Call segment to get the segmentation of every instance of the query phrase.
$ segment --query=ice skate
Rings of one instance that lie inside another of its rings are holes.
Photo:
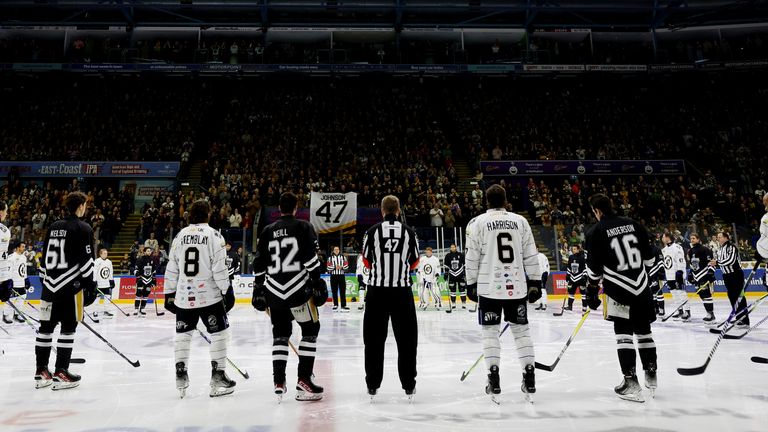
[[[351,310],[346,306],[342,306],[344,307],[341,307],[341,312],[346,313],[347,313]]]
[[[650,394],[651,398],[655,398],[655,393],[657,386],[657,374],[656,372],[657,368],[656,364],[651,364],[645,371],[645,387],[649,389]]]
[[[286,385],[284,381],[280,382],[278,382],[274,383],[274,392],[276,395],[278,400],[278,404],[282,402],[283,396],[286,392]]]
[[[685,310],[687,311],[684,311],[682,316],[681,317],[681,321],[684,322],[689,322],[691,319],[691,315],[689,310]]]
[[[336,312],[338,311],[338,306],[336,305],[334,305],[332,309],[335,313]]]
[[[707,312],[707,314],[705,318],[703,318],[703,321],[708,324],[713,324],[716,318],[713,312]]]
[[[415,386],[414,388],[405,390],[405,393],[409,403],[413,403],[416,392]]]
[[[217,397],[233,393],[236,383],[228,377],[223,369],[218,369],[218,363],[212,360],[212,373],[210,385],[211,388],[210,393],[210,397]]]
[[[672,318],[675,321],[680,321],[682,318],[684,314],[682,309],[679,309]]]
[[[499,369],[497,365],[493,365],[490,369],[488,376],[487,384],[485,390],[486,394],[490,395],[491,401],[498,405],[500,403],[497,396],[501,393],[500,384]]]
[[[54,391],[74,388],[78,386],[81,378],[79,375],[73,374],[66,369],[60,368],[62,369],[57,369],[53,375],[53,386],[52,388]]]
[[[175,366],[176,368],[176,387],[179,392],[180,398],[184,398],[186,394],[186,390],[189,385],[189,379],[186,367],[183,362],[177,362]]]
[[[535,369],[534,365],[530,364],[525,367],[521,388],[521,389],[524,394],[526,399],[529,403],[533,403],[533,395],[536,391],[535,384]]]
[[[642,394],[642,390],[639,384],[637,377],[634,372],[628,376],[624,376],[622,383],[614,389],[618,396],[622,399],[630,401],[642,403],[645,402]]]
[[[113,315],[112,313],[107,311],[103,311],[102,313],[106,318],[110,318],[114,317],[114,313]]]
[[[53,378],[50,372],[47,367],[38,367],[35,376],[35,388],[38,389],[45,388],[53,384]]]
[[[14,314],[13,318],[15,322],[22,323],[26,322],[26,319],[22,316],[18,314]]]
[[[373,403],[375,398],[375,397],[377,394],[377,389],[373,389],[369,388],[367,391],[368,396],[369,394],[370,402]]]
[[[8,316],[7,315],[3,315],[3,322],[7,324],[13,324],[13,320]]]
[[[313,382],[311,377],[306,378],[299,378],[296,386],[297,394],[295,398],[298,401],[320,401],[323,397],[323,387],[317,385]]]

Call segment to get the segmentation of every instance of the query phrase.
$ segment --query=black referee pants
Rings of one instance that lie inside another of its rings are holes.
[[[727,294],[733,309],[736,308],[737,312],[745,310],[747,306],[746,298],[742,297],[741,301],[737,307],[736,303],[742,291],[744,282],[744,275],[742,269],[738,269],[730,274],[723,274],[723,280],[727,290]],[[742,316],[741,322],[747,325],[750,325],[749,315],[745,312]]]
[[[418,339],[417,321],[412,291],[410,287],[393,288],[369,286],[366,297],[366,306],[363,324],[363,334],[365,349],[365,361],[366,381],[368,389],[379,389],[383,378],[385,344],[388,334],[388,325],[390,317],[398,351],[398,369],[401,385],[404,390],[409,390],[415,387],[417,349]]]
[[[331,275],[330,278],[332,297],[334,306],[339,306],[339,299],[341,302],[341,306],[346,308],[346,280],[345,275]]]

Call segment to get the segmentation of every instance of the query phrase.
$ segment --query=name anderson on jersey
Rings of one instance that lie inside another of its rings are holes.
[[[635,232],[635,227],[632,225],[625,225],[617,227],[606,230],[606,235],[609,237],[613,237],[622,234],[631,233]]]

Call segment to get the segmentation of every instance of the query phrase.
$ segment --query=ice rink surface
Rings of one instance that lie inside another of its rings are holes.
[[[178,432],[295,431],[308,432],[357,431],[542,431],[716,431],[763,432],[768,430],[768,366],[750,362],[751,355],[768,356],[768,324],[740,340],[724,340],[705,374],[691,377],[680,376],[675,368],[702,365],[715,340],[702,323],[703,308],[697,300],[692,300],[693,322],[658,322],[652,326],[659,353],[659,387],[656,398],[643,404],[619,400],[612,390],[621,380],[611,322],[603,321],[601,313],[592,313],[554,372],[537,371],[537,391],[533,405],[526,402],[520,391],[521,372],[511,335],[505,334],[502,341],[501,404],[497,406],[484,393],[486,368],[482,362],[463,383],[459,377],[481,354],[480,331],[475,315],[459,309],[453,314],[433,310],[418,313],[419,331],[417,395],[410,405],[399,385],[396,369],[396,349],[391,332],[388,342],[385,380],[373,404],[365,392],[361,314],[353,303],[351,313],[333,313],[328,304],[322,309],[315,382],[325,387],[325,398],[319,402],[298,402],[293,399],[297,358],[290,354],[288,393],[280,405],[272,391],[271,362],[271,330],[267,316],[239,303],[231,314],[230,358],[251,376],[247,381],[230,367],[227,374],[237,382],[235,394],[218,398],[208,397],[210,370],[208,344],[198,335],[194,336],[190,374],[191,384],[186,398],[180,401],[174,383],[173,340],[174,328],[173,314],[157,317],[151,304],[147,319],[119,316],[92,326],[132,359],[140,359],[141,367],[133,368],[81,325],[78,329],[73,356],[85,358],[88,363],[70,368],[84,377],[80,388],[56,392],[34,389],[34,339],[32,330],[24,324],[4,325],[11,335],[0,333],[0,347],[6,352],[0,359],[0,430],[5,432],[28,431],[169,431]],[[530,312],[537,362],[552,363],[579,319],[580,311],[554,317],[551,313],[560,309],[561,301],[551,300],[547,312]],[[720,320],[728,316],[726,300],[716,299],[716,314]],[[768,313],[768,306],[761,306],[753,317],[753,324]],[[298,326],[294,325],[293,343],[297,343]]]

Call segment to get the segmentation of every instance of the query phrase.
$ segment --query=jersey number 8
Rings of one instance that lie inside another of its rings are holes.
[[[199,272],[199,250],[195,247],[191,247],[185,251],[184,268],[184,272],[186,276],[196,276]]]

